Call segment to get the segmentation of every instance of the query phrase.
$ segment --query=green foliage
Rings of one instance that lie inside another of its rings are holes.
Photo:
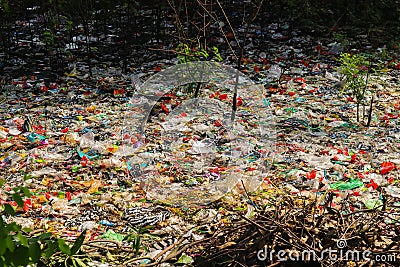
[[[348,53],[342,53],[338,60],[341,64],[339,70],[340,73],[344,75],[344,85],[341,92],[350,96],[355,99],[356,103],[360,104],[364,100],[365,96],[366,89],[367,83],[367,75],[369,67],[369,62],[364,56],[356,54],[352,55]]]
[[[212,49],[214,57],[215,60],[219,62],[223,60],[223,58],[221,56],[217,47],[213,46]]]
[[[36,237],[29,236],[29,233],[33,230],[28,228],[23,228],[14,222],[7,223],[4,221],[3,214],[13,215],[16,213],[10,204],[5,204],[4,209],[0,218],[0,266],[25,266],[31,263],[37,263],[40,259],[42,251],[39,243],[44,240],[43,234]],[[30,193],[28,189],[24,187],[17,187],[12,190],[12,193],[8,193],[15,202],[21,208],[25,207],[22,198],[23,195],[30,196]],[[3,179],[0,183],[1,187],[4,183]]]
[[[223,60],[219,52],[218,48],[214,46],[210,48],[205,49],[203,48],[190,48],[188,44],[182,43],[180,43],[176,48],[178,63],[186,63],[196,61],[214,60],[219,62]]]
[[[52,233],[31,234],[33,229],[28,228],[24,228],[16,223],[6,221],[6,216],[10,217],[15,215],[15,209],[7,203],[2,206],[2,210],[0,218],[0,266],[7,266],[11,267],[26,266],[30,264],[44,264],[51,267],[51,262],[55,261],[54,257],[57,253],[65,256],[58,256],[61,262],[64,262],[65,266],[70,266],[69,261],[75,266],[86,266],[81,260],[74,257],[79,251],[83,243],[87,231],[83,231],[79,237],[75,241],[71,248],[64,239],[54,237]],[[24,208],[24,203],[23,198],[32,196],[28,188],[20,186],[15,188],[10,192],[5,193],[17,204],[19,208]],[[4,184],[6,180],[0,180],[0,189]]]
[[[79,266],[83,267],[87,266],[84,262],[84,260],[77,257],[76,256],[78,253],[84,241],[86,233],[85,229],[70,247],[65,240],[61,238],[56,239],[56,245],[52,244],[51,249],[53,253],[58,249],[62,252],[62,256],[60,257],[55,257],[51,258],[54,254],[49,253],[51,262],[59,262],[57,263],[62,264],[65,266]]]
[[[74,21],[68,20],[69,19],[65,16],[64,15],[64,19],[66,19],[66,28],[68,32],[71,32],[73,28],[74,23],[72,22]]]
[[[141,240],[142,240],[142,236],[148,231],[146,230],[148,229],[139,227],[136,231],[129,234],[124,237],[124,241],[131,242],[132,242],[132,249],[134,250],[135,256],[135,257],[138,256],[140,248],[143,247],[146,251],[147,249],[147,248],[143,246]]]
[[[9,4],[7,0],[0,0],[0,10],[4,10],[6,12],[10,12],[10,8]]]
[[[207,49],[197,47],[195,48],[190,48],[188,44],[180,43],[175,50],[177,54],[177,58],[178,64],[193,62],[198,61],[206,61],[213,60],[219,62],[223,60],[217,47],[214,46],[210,48],[205,48]],[[200,91],[201,83],[191,83],[186,86],[186,93],[190,95],[190,94],[194,94],[194,97],[197,97]]]
[[[370,125],[374,98],[371,91],[368,91],[368,83],[370,79],[379,80],[381,75],[387,70],[386,63],[389,59],[385,49],[376,55],[367,55],[343,53],[340,56],[338,60],[341,64],[338,69],[340,73],[344,75],[344,81],[342,89],[342,93],[348,95],[354,99],[357,105],[356,108],[357,121],[360,121],[359,108],[361,104],[365,107],[365,100],[367,92],[371,95],[370,100],[368,118],[366,125],[368,128]],[[372,58],[376,63],[372,64]],[[370,74],[373,74],[372,78]]]
[[[346,33],[340,33],[334,32],[333,34],[333,38],[343,47],[347,47],[350,44]]]

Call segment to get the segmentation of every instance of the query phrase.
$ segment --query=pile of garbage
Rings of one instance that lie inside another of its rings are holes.
[[[232,251],[251,251],[249,257],[256,262],[257,251],[266,245],[275,250],[288,248],[288,242],[301,248],[323,249],[340,239],[352,239],[357,231],[364,231],[355,249],[398,249],[399,214],[400,204],[398,139],[399,135],[398,65],[395,61],[387,71],[371,78],[370,91],[376,95],[370,128],[355,119],[356,102],[340,90],[343,85],[333,59],[344,47],[338,43],[319,44],[310,49],[316,57],[308,57],[304,48],[308,40],[293,32],[290,40],[278,34],[287,30],[271,24],[267,29],[277,44],[266,52],[248,47],[248,56],[240,73],[228,66],[229,60],[223,64],[199,62],[177,65],[172,59],[145,64],[136,74],[124,75],[111,67],[107,72],[95,71],[95,79],[89,79],[82,70],[76,69],[57,82],[46,82],[35,77],[20,77],[3,87],[0,102],[0,175],[3,179],[0,200],[15,207],[18,216],[4,216],[6,221],[15,221],[25,227],[48,232],[71,240],[87,229],[85,248],[104,241],[103,254],[93,258],[103,259],[109,250],[132,258],[125,264],[191,263],[198,255],[225,261]],[[132,231],[143,236],[139,254],[134,257],[128,237]],[[29,189],[32,195],[21,197],[24,204],[21,209],[11,197],[20,186]],[[282,247],[266,241],[279,232],[286,244]],[[194,88],[201,87],[198,97],[193,99],[183,85],[188,83]],[[238,236],[245,237],[254,230],[257,234],[248,235],[248,243],[239,242]],[[211,241],[211,247],[192,249],[196,245]],[[121,260],[108,258],[109,265],[121,265]],[[362,110],[361,118],[367,118],[368,107]],[[233,100],[237,105],[237,111],[232,115]],[[236,233],[235,226],[246,230]],[[321,236],[311,242],[313,234]],[[375,236],[367,236],[376,228]],[[219,251],[228,253],[217,257]],[[186,74],[196,68],[198,72]],[[371,228],[362,230],[368,224]]]

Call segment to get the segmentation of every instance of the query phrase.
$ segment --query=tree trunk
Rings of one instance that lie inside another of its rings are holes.
[[[360,103],[358,101],[356,107],[357,118],[357,122],[359,122],[359,107]]]
[[[371,120],[372,118],[373,102],[374,99],[373,96],[371,98],[370,107],[368,115],[367,125],[365,126],[370,127]]]

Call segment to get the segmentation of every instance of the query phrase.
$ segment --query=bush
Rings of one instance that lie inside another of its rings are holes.
[[[80,249],[84,240],[86,232],[84,230],[71,247],[67,244],[65,240],[61,238],[57,238],[51,233],[47,233],[33,234],[33,229],[23,227],[14,222],[7,222],[7,217],[15,216],[15,210],[19,208],[24,209],[26,204],[23,200],[23,197],[30,197],[31,194],[27,187],[16,187],[10,193],[6,192],[13,200],[17,207],[14,208],[9,202],[2,206],[3,209],[0,218],[0,267],[4,266],[11,267],[26,266],[30,264],[40,264],[46,266],[50,266],[56,262],[63,262],[67,267],[71,263],[75,266],[86,266],[81,260],[73,257]],[[0,180],[0,190],[6,181]],[[61,256],[55,257],[56,253]]]

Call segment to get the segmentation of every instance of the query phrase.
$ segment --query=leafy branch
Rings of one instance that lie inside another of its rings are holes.
[[[12,218],[18,208],[26,210],[27,202],[22,199],[31,197],[31,193],[27,187],[17,187],[9,192],[4,192],[14,201],[3,204],[0,219],[0,266],[9,266],[11,267],[26,266],[30,264],[42,264],[49,265],[58,259],[58,261],[64,263],[64,266],[70,266],[71,262],[75,266],[87,266],[79,258],[75,257],[78,253],[85,239],[86,231],[83,231],[70,247],[65,240],[61,238],[57,238],[51,233],[41,233],[29,228],[24,228],[15,222],[7,222],[7,218]],[[1,189],[7,180],[0,180],[0,189]],[[14,202],[17,206],[11,204]]]

